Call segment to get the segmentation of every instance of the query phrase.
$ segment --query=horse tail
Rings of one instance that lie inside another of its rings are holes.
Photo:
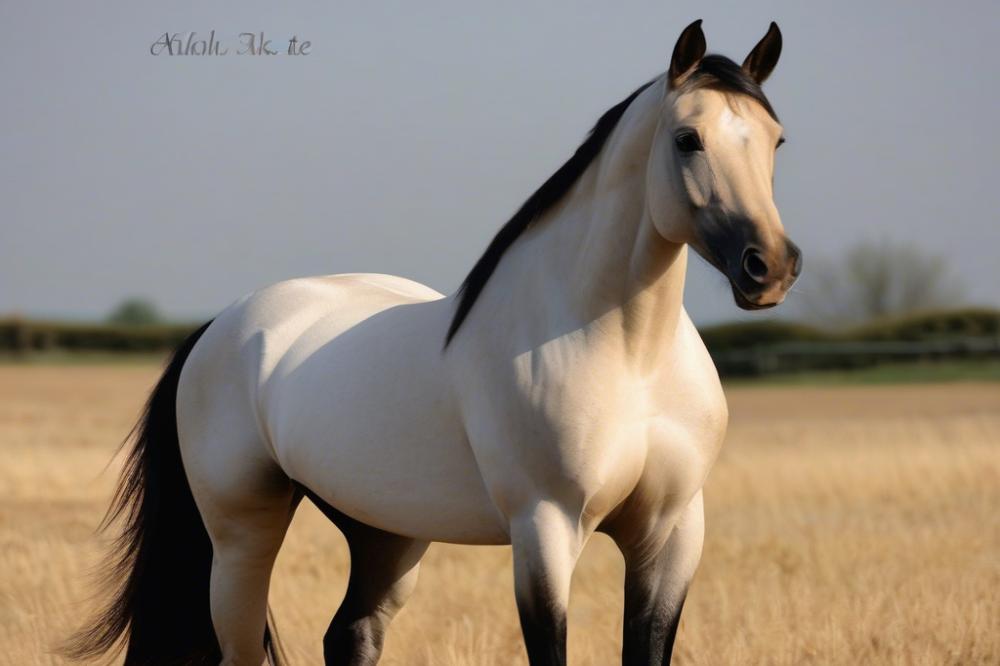
[[[124,649],[126,666],[173,664],[219,664],[221,653],[211,620],[209,591],[213,551],[209,537],[196,505],[182,464],[177,430],[176,397],[180,373],[193,347],[211,322],[191,334],[175,351],[146,404],[144,412],[123,445],[133,442],[115,494],[101,526],[102,531],[122,518],[122,529],[103,568],[102,582],[115,591],[101,613],[70,639],[61,652],[72,659],[87,659]],[[265,634],[265,648],[273,660],[275,652],[270,629]]]

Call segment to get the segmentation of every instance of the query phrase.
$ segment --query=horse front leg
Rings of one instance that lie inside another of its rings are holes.
[[[652,538],[633,535],[641,538],[616,537],[626,562],[625,591],[625,607],[622,663],[626,666],[657,666],[670,664],[675,639],[687,591],[701,557],[704,533],[703,500],[700,490],[680,515],[665,541]]]
[[[571,577],[584,540],[579,533],[578,522],[557,503],[543,500],[511,519],[511,539],[513,550],[516,600],[526,648],[531,666],[566,666],[567,609]]]

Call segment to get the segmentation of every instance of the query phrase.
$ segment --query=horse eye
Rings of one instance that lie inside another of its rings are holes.
[[[700,151],[704,149],[698,134],[692,131],[688,131],[678,134],[675,138],[675,142],[679,151],[683,153],[690,153]]]

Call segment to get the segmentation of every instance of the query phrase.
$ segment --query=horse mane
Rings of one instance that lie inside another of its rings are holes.
[[[506,251],[537,220],[560,201],[596,158],[627,109],[636,98],[657,80],[653,79],[645,83],[602,115],[573,155],[530,196],[497,233],[470,271],[458,291],[458,304],[447,332],[444,346],[447,347],[463,323]],[[703,58],[697,67],[681,84],[685,91],[701,88],[711,88],[747,95],[762,105],[773,118],[778,119],[761,88],[741,67],[728,58],[718,55],[708,55]]]

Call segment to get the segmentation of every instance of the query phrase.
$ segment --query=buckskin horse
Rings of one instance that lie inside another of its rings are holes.
[[[668,69],[606,112],[571,158],[545,182],[499,231],[457,292],[449,297],[401,277],[373,274],[338,275],[282,281],[238,300],[180,345],[159,381],[132,438],[133,446],[107,520],[122,519],[124,527],[109,573],[115,591],[104,613],[78,635],[69,652],[78,657],[95,656],[124,645],[126,664],[197,663],[254,664],[277,656],[268,622],[267,599],[272,566],[296,507],[306,496],[347,536],[352,564],[347,593],[322,642],[329,664],[375,664],[389,623],[416,586],[419,563],[430,542],[512,545],[517,606],[528,656],[533,666],[566,664],[566,611],[574,562],[595,530],[611,535],[626,561],[623,662],[630,665],[669,663],[686,591],[700,559],[704,534],[702,489],[727,429],[727,406],[714,365],[682,305],[688,245],[728,278],[736,304],[751,311],[779,304],[801,270],[801,252],[786,238],[773,198],[772,177],[783,128],[760,87],[778,61],[782,38],[775,23],[741,64],[708,54],[700,20],[686,27],[676,43]]]

